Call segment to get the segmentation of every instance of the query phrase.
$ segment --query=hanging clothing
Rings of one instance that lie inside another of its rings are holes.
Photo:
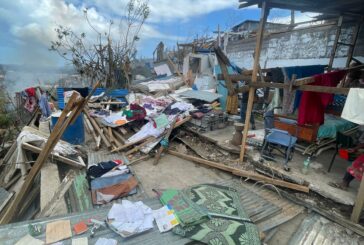
[[[292,77],[294,73],[296,75],[296,79],[298,79],[306,77],[310,77],[317,74],[322,74],[324,71],[325,66],[323,65],[313,65],[309,66],[300,66],[284,67],[282,68],[282,72],[284,75],[284,83],[289,84],[291,83]],[[286,115],[287,114],[292,114],[298,107],[300,102],[301,96],[301,91],[289,91],[288,89],[284,89],[283,99],[282,106],[282,113]]]
[[[364,89],[356,88],[351,88],[348,95],[342,112],[341,117],[347,120],[361,125],[364,124]]]
[[[28,97],[25,102],[24,107],[27,110],[32,113],[34,111],[36,103],[36,100],[34,96],[30,97]]]
[[[52,113],[51,110],[50,106],[48,102],[48,98],[46,94],[44,93],[43,93],[40,98],[39,102],[39,106],[41,110],[42,114],[42,116],[48,118],[51,114]]]
[[[320,125],[324,123],[324,113],[325,109],[333,100],[333,94],[307,91],[303,91],[302,94],[301,101],[299,107],[298,120],[298,124],[304,125],[305,124],[316,125]],[[345,75],[347,71],[336,71],[328,73],[313,76],[315,81],[311,85],[332,87],[336,87],[339,82]]]
[[[36,91],[34,87],[30,87],[30,88],[25,89],[26,94],[27,92],[28,97],[35,97],[36,95]]]

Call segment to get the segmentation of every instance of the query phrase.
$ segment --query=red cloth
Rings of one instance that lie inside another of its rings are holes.
[[[26,89],[25,90],[26,94],[27,92],[28,97],[35,97],[36,93],[36,92],[35,88],[31,87]]]
[[[298,124],[304,125],[305,124],[320,124],[320,125],[324,123],[324,113],[325,109],[333,100],[333,94],[316,92],[304,91],[302,95],[299,107],[298,120]],[[345,75],[347,71],[335,71],[333,72],[316,75],[314,77],[315,82],[309,85],[336,87],[339,82]]]
[[[364,170],[364,154],[363,154],[356,158],[352,164],[352,166],[348,167],[347,171],[354,177],[361,182]]]

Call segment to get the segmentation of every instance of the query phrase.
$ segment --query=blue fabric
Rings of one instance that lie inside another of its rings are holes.
[[[46,117],[47,118],[52,114],[51,109],[49,105],[47,95],[44,93],[43,93],[40,98],[39,102],[39,106],[41,110],[42,114],[42,116]]]
[[[106,177],[100,177],[95,179],[91,181],[91,190],[94,190],[107,187],[110,186],[123,182],[129,179],[129,178],[133,176],[130,174],[121,174],[121,175]]]
[[[226,104],[228,93],[226,86],[226,84],[224,80],[218,80],[217,91],[218,95],[219,94],[223,96],[219,98],[220,107],[221,107],[223,111],[226,111]],[[217,78],[217,74],[222,74],[221,69],[219,65],[216,65],[214,68],[214,73]],[[237,73],[233,71],[235,70],[234,68],[229,66],[228,69],[228,74],[235,74]]]
[[[300,66],[284,67],[284,69],[288,79],[291,79],[292,75],[296,73],[296,79],[298,79],[324,73],[324,68],[327,66],[323,65],[312,65],[308,66]],[[302,93],[301,91],[296,91],[295,101],[294,102],[293,111],[295,111],[298,107],[299,106]]]
[[[289,79],[291,78],[293,74],[296,74],[296,79],[304,78],[305,77],[309,77],[318,74],[324,73],[324,68],[327,66],[323,65],[311,65],[309,66],[300,66],[284,67],[286,73]]]

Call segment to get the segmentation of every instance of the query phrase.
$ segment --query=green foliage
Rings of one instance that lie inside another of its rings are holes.
[[[10,127],[12,123],[11,117],[9,115],[5,114],[0,114],[0,128],[4,128],[3,129]]]

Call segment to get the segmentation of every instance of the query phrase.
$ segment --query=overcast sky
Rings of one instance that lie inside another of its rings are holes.
[[[127,0],[0,0],[0,63],[7,64],[33,64],[52,66],[64,65],[64,61],[55,54],[49,51],[50,43],[55,37],[54,27],[59,24],[69,27],[81,33],[89,30],[83,15],[83,9],[88,8],[91,22],[101,29],[105,28],[110,19],[118,20],[123,16]],[[141,39],[138,45],[138,56],[151,57],[155,46],[162,40],[170,49],[178,43],[189,41],[197,35],[210,34],[216,30],[218,23],[223,30],[247,19],[259,19],[260,10],[255,7],[241,10],[238,9],[238,0],[148,0],[151,13],[140,34]],[[289,11],[273,10],[268,18],[272,20],[289,21]],[[308,14],[298,14],[299,18],[308,18]]]

